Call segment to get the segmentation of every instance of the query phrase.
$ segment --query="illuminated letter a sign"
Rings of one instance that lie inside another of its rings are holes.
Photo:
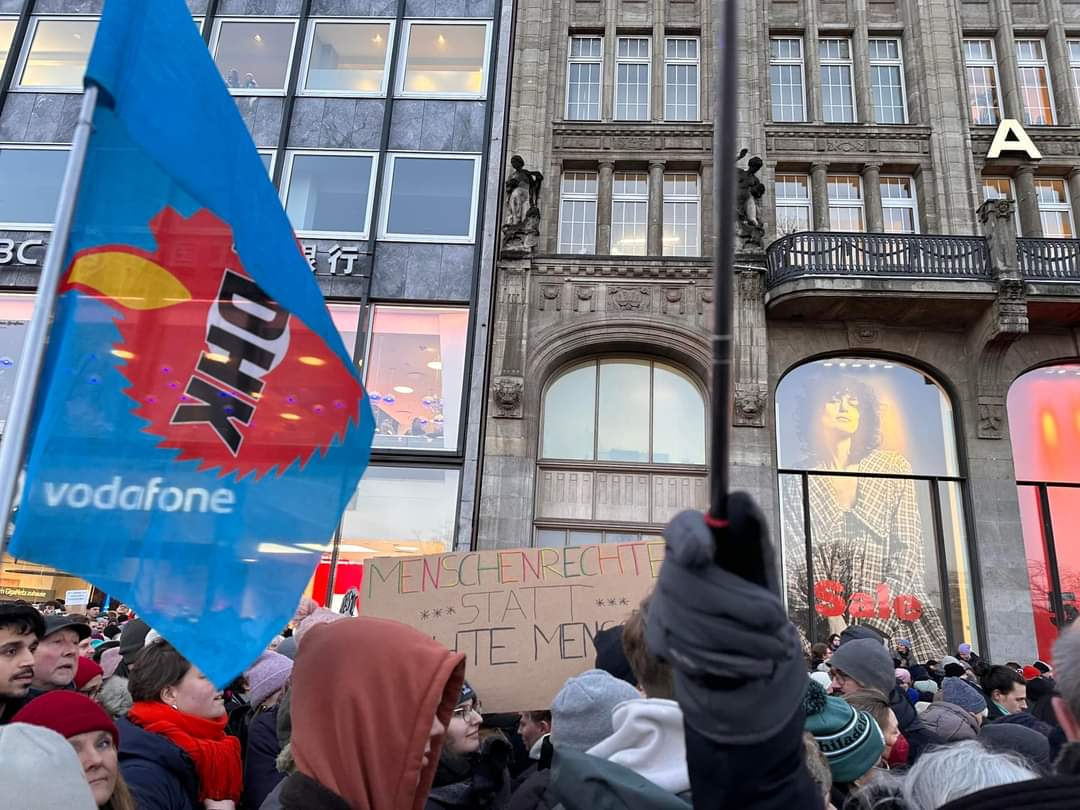
[[[1003,119],[999,125],[987,155],[988,160],[998,158],[1002,152],[1022,152],[1035,161],[1042,158],[1041,154],[1019,122],[1014,119]]]

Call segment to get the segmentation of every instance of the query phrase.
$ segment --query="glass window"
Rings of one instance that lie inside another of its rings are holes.
[[[472,242],[475,234],[479,158],[472,156],[452,156],[390,155],[389,193],[385,199],[382,237],[410,239],[416,241],[445,241]]]
[[[700,256],[700,177],[693,173],[666,173],[664,177],[663,199],[664,203],[664,213],[663,254],[670,256]]]
[[[27,327],[32,315],[34,304],[34,296],[9,293],[0,293],[0,434],[2,434],[12,402],[17,371],[26,334]]]
[[[1078,107],[1080,104],[1080,39],[1070,39],[1068,44],[1070,68],[1073,84],[1074,93],[1076,94]],[[0,41],[2,41],[2,34],[0,34]],[[0,64],[2,64],[2,59],[0,59]]]
[[[17,24],[17,20],[13,18],[0,18],[0,72],[4,68],[9,53],[15,30]]]
[[[617,42],[616,65],[615,120],[629,120],[646,121],[650,119],[651,58],[649,37],[618,37]]]
[[[832,231],[845,232],[865,232],[864,210],[861,177],[857,175],[828,175],[827,180],[827,188],[829,208],[830,227]]]
[[[451,24],[408,22],[406,30],[406,58],[401,89],[403,95],[434,97],[483,97],[485,93],[488,24],[456,23]]]
[[[963,641],[975,641],[971,585],[952,405],[944,390],[924,373],[904,365],[874,358],[844,357],[806,363],[783,377],[776,391],[776,415],[784,563],[789,612],[808,640],[819,641],[851,624],[869,625],[891,638],[910,638],[917,660],[933,657]],[[935,526],[935,499],[940,507],[942,525]],[[914,475],[943,477],[947,480],[916,480]],[[804,524],[804,509],[809,509],[809,525]],[[938,548],[938,536],[947,548]]]
[[[809,176],[797,174],[776,174],[775,179],[776,231],[778,237],[789,234],[813,229],[812,207]]]
[[[665,121],[700,121],[699,101],[700,92],[699,39],[690,37],[668,37],[665,42]]]
[[[411,450],[457,450],[468,336],[469,310],[461,308],[408,307],[376,305],[374,311],[365,371],[365,385],[377,422],[373,447]]]
[[[569,546],[658,541],[663,538],[655,534],[641,534],[632,532],[591,531],[582,529],[544,528],[536,528],[535,547],[554,548]]]
[[[915,186],[913,178],[906,176],[882,176],[879,181],[883,212],[884,233],[914,234],[919,232],[918,213]]]
[[[258,150],[259,155],[265,167],[268,174],[272,177],[275,160],[276,152],[277,151],[269,149],[267,150]]]
[[[15,228],[38,229],[51,229],[55,214],[68,156],[68,149],[22,148],[3,146],[0,150],[0,224]]]
[[[1035,184],[1043,234],[1045,238],[1072,238],[1074,232],[1071,206],[1066,182],[1062,179],[1052,178],[1036,178]]]
[[[359,330],[359,322],[361,314],[361,308],[359,304],[335,302],[327,302],[327,307],[335,326],[341,337],[347,351],[351,358],[355,355]]]
[[[561,185],[559,243],[559,253],[593,254],[596,250],[597,176],[595,172],[572,171],[563,173]]]
[[[286,90],[297,23],[293,21],[253,18],[243,19],[225,19],[217,21],[211,47],[215,61],[230,91],[239,94],[265,94],[282,93]]]
[[[881,39],[871,38],[869,42],[871,93],[874,121],[883,124],[903,124],[907,122],[906,99],[901,45],[899,39]]]
[[[384,95],[386,91],[388,44],[392,38],[392,22],[343,22],[315,21],[310,28],[303,89],[307,93],[324,93],[338,96],[349,95]]]
[[[1000,119],[1000,105],[995,47],[992,39],[965,39],[963,45],[968,97],[972,124],[981,125],[996,125]]]
[[[853,66],[851,54],[851,43],[849,39],[832,38],[819,40],[819,54],[821,77],[823,121],[831,123],[852,123],[856,122],[854,102]]]
[[[772,104],[772,120],[778,122],[806,122],[806,111],[804,87],[804,68],[802,42],[801,38],[771,38],[770,43],[770,89]]]
[[[1052,125],[1056,123],[1053,97],[1045,51],[1044,42],[1039,39],[1017,39],[1016,44],[1019,87],[1026,125]]]
[[[603,62],[603,38],[598,36],[575,36],[570,38],[567,77],[567,109],[566,116],[568,120],[601,120],[601,97]]]
[[[582,364],[560,375],[549,385],[544,395],[541,458],[632,463],[685,464],[705,464],[705,406],[700,388],[687,374],[672,366],[643,359],[603,359]]]
[[[83,77],[98,24],[97,18],[68,19],[34,18],[27,39],[28,45],[17,81],[17,87],[39,89],[64,89],[81,91]]]
[[[286,211],[296,232],[305,236],[348,236],[366,239],[370,213],[374,155],[292,152],[287,155],[286,176],[283,182]]]
[[[647,173],[630,173],[620,172],[614,174],[613,179],[611,230],[611,255],[647,255],[648,177]]]

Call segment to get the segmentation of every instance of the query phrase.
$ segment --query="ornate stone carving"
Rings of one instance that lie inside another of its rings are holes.
[[[544,312],[549,306],[557,312],[561,311],[562,303],[562,284],[545,283],[540,285],[540,295],[538,298],[538,309]]]
[[[596,289],[594,285],[574,285],[573,304],[573,311],[580,313],[591,313],[596,311]]]
[[[667,315],[685,315],[684,287],[670,287],[665,289],[664,296],[663,312]]]
[[[764,250],[764,226],[761,219],[762,201],[766,188],[756,174],[763,166],[762,158],[756,156],[749,159],[747,169],[737,168],[736,210],[737,222],[737,233],[739,237],[741,249]],[[749,150],[743,149],[736,160],[741,160]]]
[[[501,377],[495,380],[492,386],[492,395],[496,409],[495,418],[522,418],[523,378]]]
[[[999,397],[993,397],[988,396],[978,398],[978,411],[977,434],[981,439],[999,439],[1003,438],[1004,404]]]
[[[650,290],[646,287],[615,286],[609,289],[609,301],[614,308],[623,311],[648,311],[650,298]]]
[[[502,254],[512,256],[518,256],[531,253],[538,243],[540,218],[539,199],[543,176],[540,172],[525,170],[524,161],[518,154],[511,158],[512,170],[504,185],[507,194],[506,207],[506,215],[503,227],[503,239]]]
[[[746,384],[736,383],[734,395],[733,424],[737,426],[748,427],[765,427],[765,410],[767,402],[767,391],[765,386],[754,383]]]
[[[876,324],[868,322],[854,322],[848,324],[848,330],[849,344],[853,346],[871,346],[879,343],[881,338],[881,328]]]

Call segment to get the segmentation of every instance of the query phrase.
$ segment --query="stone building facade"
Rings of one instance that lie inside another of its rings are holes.
[[[781,548],[791,609],[811,641],[854,620],[867,621],[928,655],[967,641],[999,660],[1045,656],[1058,627],[1075,618],[1080,546],[1071,512],[1080,472],[1062,455],[1077,433],[1080,261],[1080,5],[1062,0],[927,3],[919,0],[769,0],[744,4],[739,16],[738,144],[762,159],[763,197],[743,213],[766,234],[760,247],[745,239],[735,263],[735,362],[732,481],[758,498]],[[708,401],[713,195],[713,9],[705,0],[653,3],[636,0],[521,1],[517,6],[507,150],[544,175],[534,248],[504,251],[497,271],[477,548],[611,541],[658,533],[675,510],[706,507],[705,454],[687,451]],[[1040,154],[1010,151],[988,158],[1000,121],[1016,119]],[[690,382],[673,394],[668,375]]]

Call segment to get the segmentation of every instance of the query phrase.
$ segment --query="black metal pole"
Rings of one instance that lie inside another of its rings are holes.
[[[737,128],[736,111],[737,73],[736,34],[737,0],[718,0],[719,24],[715,42],[718,68],[714,109],[714,231],[716,240],[713,254],[714,312],[710,478],[710,522],[716,529],[726,525],[729,481],[729,458],[732,343],[732,314],[736,169],[735,165]]]

